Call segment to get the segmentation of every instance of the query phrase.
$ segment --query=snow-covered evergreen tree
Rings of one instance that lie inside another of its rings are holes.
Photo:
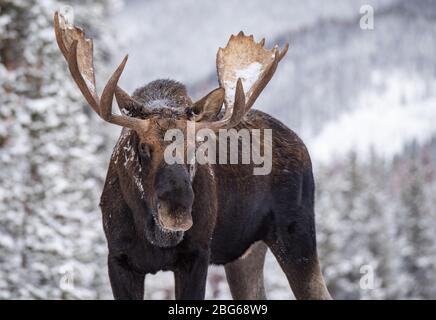
[[[0,176],[0,298],[93,298],[108,297],[109,288],[106,270],[106,247],[101,229],[101,220],[98,204],[107,153],[104,138],[103,124],[90,111],[72,80],[65,62],[56,45],[52,23],[53,13],[66,4],[50,0],[38,1],[0,0],[0,161],[1,165]],[[75,11],[77,20],[91,22],[88,30],[96,37],[103,34],[102,21],[114,1],[73,1],[69,3]],[[97,64],[109,52],[110,34],[105,32],[97,47]]]
[[[434,230],[435,212],[434,207],[435,201],[434,192],[435,188],[434,173],[434,141],[430,146],[413,144],[409,147],[393,161],[385,161],[373,153],[368,161],[359,161],[355,154],[351,154],[346,161],[339,161],[317,169],[317,214],[318,240],[322,264],[329,288],[334,298],[353,299],[371,299],[430,298],[436,296],[434,287],[436,270],[434,261],[436,242]],[[369,266],[373,273],[373,287],[365,288],[360,285],[360,281],[368,270],[361,266]]]
[[[408,284],[403,290],[407,298],[423,298],[427,299],[434,298],[435,291],[434,287],[435,273],[435,266],[434,259],[436,252],[435,248],[434,215],[429,204],[429,198],[426,197],[425,188],[427,171],[429,169],[422,160],[420,149],[415,142],[406,148],[407,154],[407,160],[403,165],[403,181],[399,198],[400,208],[398,214],[399,227],[397,236],[401,241],[400,254],[403,261],[403,270],[408,276]]]

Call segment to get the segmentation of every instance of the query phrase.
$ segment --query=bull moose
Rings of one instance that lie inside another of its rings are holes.
[[[264,39],[258,43],[243,33],[231,37],[226,47],[218,50],[217,63],[219,87],[194,103],[188,95],[184,84],[170,80],[156,80],[138,89],[130,96],[117,85],[126,63],[127,56],[113,73],[105,86],[100,99],[96,91],[93,61],[93,44],[80,28],[68,24],[62,15],[55,12],[54,23],[57,43],[68,64],[72,76],[87,102],[102,119],[123,128],[111,158],[100,203],[104,229],[108,244],[108,266],[110,282],[115,299],[143,299],[145,275],[163,270],[173,271],[175,279],[175,299],[204,299],[209,264],[224,265],[231,293],[234,299],[262,299],[266,297],[263,281],[263,267],[267,247],[271,250],[286,275],[293,292],[297,299],[329,299],[330,296],[321,273],[317,254],[314,215],[314,182],[311,160],[304,144],[296,134],[279,121],[265,113],[250,108],[272,77],[280,61],[287,52],[288,44],[281,50],[276,46],[270,50],[264,49]],[[206,128],[215,132],[225,129],[249,129],[268,128],[272,130],[271,144],[272,150],[271,169],[269,174],[253,175],[254,163],[242,164],[216,163],[167,163],[164,156],[166,147],[171,143],[163,138],[168,130],[175,129],[186,132],[188,124],[194,124],[196,129]],[[114,95],[122,114],[112,114],[112,103]],[[253,65],[257,71],[248,78],[240,70],[247,70]]]

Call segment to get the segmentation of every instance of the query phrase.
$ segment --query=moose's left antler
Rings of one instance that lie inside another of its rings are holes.
[[[242,80],[243,87],[245,88],[245,96],[247,101],[244,112],[248,112],[259,95],[271,79],[276,69],[278,64],[287,52],[289,46],[288,42],[280,52],[277,45],[271,50],[266,50],[264,47],[265,40],[263,38],[259,43],[255,43],[252,35],[246,37],[242,31],[237,36],[232,35],[229,40],[225,48],[219,48],[217,55],[217,70],[220,86],[225,89],[225,116],[232,114],[235,94],[235,90],[238,79]]]
[[[278,64],[287,52],[289,44],[286,44],[283,50],[279,51],[277,44],[271,51],[264,48],[264,38],[259,43],[255,43],[252,36],[245,36],[242,31],[236,36],[232,35],[229,40],[225,48],[219,48],[217,55],[217,70],[220,87],[224,89],[224,95],[225,112],[223,118],[214,122],[203,122],[197,123],[197,128],[207,127],[216,130],[222,128],[231,128],[237,126],[245,115],[250,109],[257,98],[273,76]]]

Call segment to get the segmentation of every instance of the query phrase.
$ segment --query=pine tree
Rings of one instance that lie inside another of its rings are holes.
[[[70,79],[68,70],[55,42],[52,24],[53,14],[62,5],[54,1],[22,1],[0,0],[0,161],[2,165],[0,179],[0,298],[95,298],[108,296],[109,288],[105,269],[106,249],[101,226],[101,217],[98,207],[99,193],[104,175],[104,166],[108,151],[105,145],[103,125],[89,110],[75,85]],[[107,5],[114,1],[77,1],[76,12],[84,21],[90,21],[98,28],[90,31],[98,36],[101,20],[107,12]],[[99,66],[105,50],[109,52],[110,35],[105,34],[106,39],[100,40],[96,54]]]
[[[409,286],[406,294],[408,298],[431,298],[434,291],[433,287],[434,273],[434,233],[431,216],[424,190],[425,176],[426,169],[421,160],[417,143],[413,143],[407,150],[409,155],[405,167],[405,174],[400,197],[402,208],[399,213],[401,222],[398,237],[402,238],[401,254],[403,261],[403,267],[409,278]]]

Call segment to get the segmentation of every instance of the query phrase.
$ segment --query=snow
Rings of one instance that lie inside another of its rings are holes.
[[[244,90],[245,95],[250,91],[252,87],[259,78],[263,66],[258,62],[251,62],[247,67],[242,69],[238,69],[234,71],[234,79],[228,80],[224,82],[226,100],[229,106],[233,106],[235,96],[236,86],[237,81],[240,77]],[[245,97],[248,99],[248,96]]]
[[[128,168],[129,164],[130,164],[134,161],[136,154],[134,149],[130,143],[130,139],[127,139],[126,144],[123,148],[124,160],[123,166],[126,168]]]
[[[133,177],[135,184],[139,191],[140,197],[143,198],[144,196],[144,190],[141,178],[139,177],[141,176],[135,175]]]
[[[106,245],[101,228],[101,214],[98,208],[101,186],[105,173],[101,169],[107,161],[112,143],[103,139],[105,126],[85,103],[79,91],[72,81],[63,58],[55,42],[52,23],[54,9],[58,9],[58,3],[47,0],[36,2],[24,2],[18,7],[9,5],[2,9],[2,16],[10,16],[14,19],[2,18],[2,22],[21,20],[19,24],[10,25],[11,32],[1,32],[0,43],[7,37],[16,51],[21,49],[23,61],[9,68],[0,67],[0,160],[2,167],[0,174],[0,284],[0,299],[86,299],[111,297],[106,275],[100,274],[106,267]],[[103,4],[108,5],[109,1],[96,1],[91,5],[75,6],[75,13],[86,20],[95,17]],[[101,53],[113,42],[108,38],[106,43],[102,38],[95,53],[99,70],[104,70],[101,60]],[[61,285],[66,265],[74,274],[73,286],[67,288]],[[15,28],[23,28],[19,33]]]
[[[239,1],[223,0],[217,5],[215,1],[207,1],[187,0],[174,2],[169,0],[153,1],[130,0],[120,13],[112,18],[112,24],[120,31],[117,40],[122,41],[123,50],[117,53],[114,61],[122,60],[125,51],[129,53],[129,62],[120,81],[121,86],[132,92],[139,85],[160,78],[172,78],[190,85],[202,80],[215,70],[215,56],[218,48],[225,46],[231,34],[237,34],[241,29],[247,34],[254,34],[258,39],[266,37],[266,47],[272,47],[275,38],[283,34],[284,30],[295,30],[312,25],[320,19],[331,19],[354,16],[359,10],[361,4],[372,4],[376,9],[393,1],[361,0],[355,1],[337,0],[334,5],[318,0],[306,0],[303,5],[300,0],[276,0],[273,5],[267,5],[264,0],[245,0]],[[167,23],[172,20],[176,23]]]
[[[436,97],[424,97],[425,83],[418,75],[407,74],[398,71],[388,75],[381,75],[375,71],[373,75],[374,81],[385,88],[383,93],[375,92],[368,92],[363,94],[357,99],[356,108],[342,114],[338,118],[326,124],[320,134],[309,140],[308,144],[312,154],[318,161],[329,162],[340,157],[344,157],[351,151],[355,151],[361,158],[367,158],[371,149],[379,155],[388,159],[401,152],[405,143],[409,143],[413,141],[424,142],[436,134]]]

